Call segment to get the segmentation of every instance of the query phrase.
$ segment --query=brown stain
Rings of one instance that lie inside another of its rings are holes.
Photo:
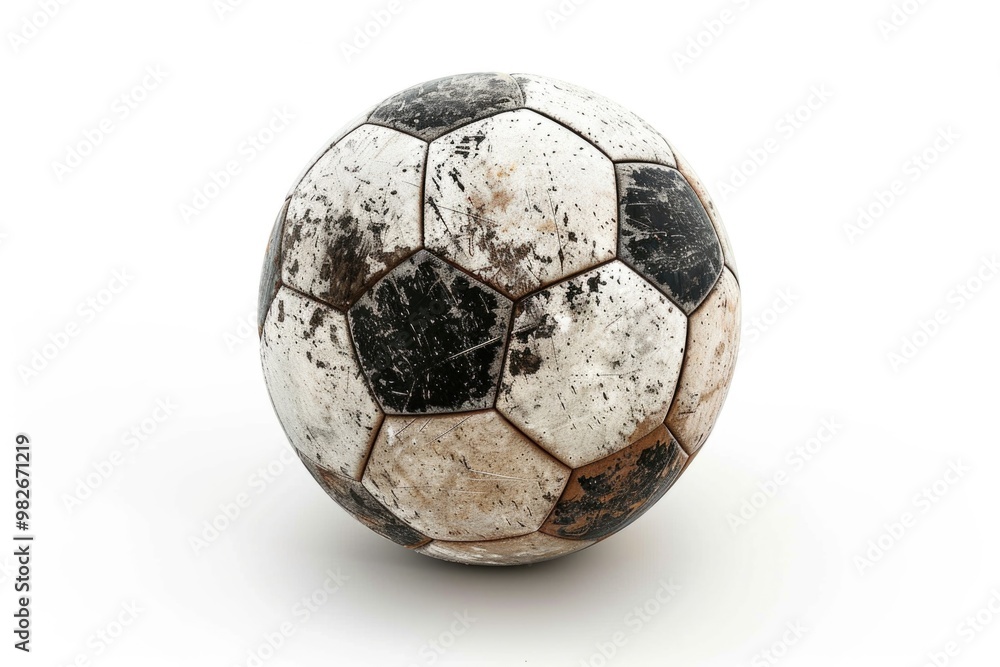
[[[501,167],[491,168],[488,172],[488,176],[492,178],[503,179],[509,178],[518,168],[518,164],[515,162],[506,167]]]
[[[484,180],[488,190],[484,193],[471,193],[468,198],[470,205],[477,216],[488,219],[498,213],[506,213],[508,209],[515,199],[515,194],[510,180],[517,167],[516,163],[506,167],[490,167],[486,172]]]
[[[539,531],[553,536],[577,540],[601,539],[625,527],[639,517],[664,495],[679,477],[689,457],[663,425],[628,448],[583,467],[574,470],[561,497],[553,511]]]
[[[518,165],[511,165],[505,168],[492,167],[488,169],[484,181],[487,187],[486,191],[470,192],[467,197],[468,209],[471,230],[468,236],[469,249],[465,252],[471,256],[481,253],[488,258],[488,266],[498,271],[495,278],[488,281],[502,291],[509,294],[517,293],[532,286],[520,266],[531,254],[533,250],[531,243],[511,243],[511,236],[520,221],[510,219],[509,210],[516,200],[515,187],[510,181]]]
[[[536,225],[536,230],[541,233],[552,234],[556,234],[558,230],[555,220],[547,216],[541,222]]]

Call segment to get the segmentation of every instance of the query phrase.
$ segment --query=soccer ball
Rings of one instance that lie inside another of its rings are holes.
[[[480,73],[441,78],[400,92],[354,120],[312,161],[289,193],[270,238],[261,281],[259,319],[263,370],[275,411],[290,442],[313,477],[340,505],[372,530],[419,553],[463,563],[502,565],[531,563],[579,551],[624,528],[660,499],[697,455],[716,421],[733,374],[740,328],[740,288],[727,236],[705,189],[671,144],[641,119],[616,104],[581,88],[539,76]]]

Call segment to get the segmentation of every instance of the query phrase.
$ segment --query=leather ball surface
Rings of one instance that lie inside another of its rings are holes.
[[[646,122],[608,99],[572,85],[537,76],[478,73],[443,78],[407,89],[364,113],[333,138],[307,167],[284,202],[269,243],[260,288],[259,318],[263,372],[277,416],[297,454],[322,488],[347,511],[381,536],[426,555],[464,563],[503,565],[531,563],[579,551],[626,527],[663,496],[701,449],[719,414],[734,370],[740,327],[740,287],[727,235],[705,189],[674,147]]]

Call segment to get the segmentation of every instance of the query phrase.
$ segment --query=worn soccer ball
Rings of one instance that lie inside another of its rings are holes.
[[[289,194],[271,234],[261,281],[259,319],[263,368],[271,399],[285,433],[313,477],[342,507],[377,533],[424,555],[465,563],[500,565],[531,563],[579,551],[626,527],[662,497],[697,454],[714,426],[732,378],[740,328],[740,288],[727,236],[705,189],[674,148],[648,124],[613,102],[575,86],[538,76],[483,73],[444,78],[410,88],[369,110],[339,133],[308,166]]]

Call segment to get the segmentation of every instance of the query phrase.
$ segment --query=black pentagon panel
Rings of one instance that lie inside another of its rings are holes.
[[[286,200],[275,223],[266,249],[259,287],[258,308],[258,330],[261,335],[268,310],[281,285],[281,246],[283,231],[288,205],[288,200]]]
[[[722,248],[712,222],[696,193],[677,170],[669,167],[642,163],[617,164],[619,183],[620,228],[619,257],[658,287],[673,300],[689,315],[697,308],[711,291],[721,274],[723,266]]]
[[[416,414],[469,411],[491,408],[495,400],[512,305],[509,299],[428,252],[420,251],[384,277],[349,310],[349,320],[358,356],[373,391],[387,413]]]
[[[300,454],[299,458],[316,481],[329,496],[356,519],[378,534],[403,546],[410,548],[416,548],[426,544],[431,540],[401,521],[380,503],[358,482],[347,479],[314,464]]]
[[[500,112],[520,108],[524,101],[522,92],[516,81],[508,75],[497,73],[474,73],[441,78],[408,89],[388,99],[376,108],[369,118],[369,123],[379,124],[410,133],[427,141],[431,141],[458,127]]]
[[[554,536],[579,540],[602,539],[631,524],[649,509],[671,488],[685,468],[688,456],[665,427],[661,427],[628,448],[588,465],[574,470],[561,498],[540,531]]]

